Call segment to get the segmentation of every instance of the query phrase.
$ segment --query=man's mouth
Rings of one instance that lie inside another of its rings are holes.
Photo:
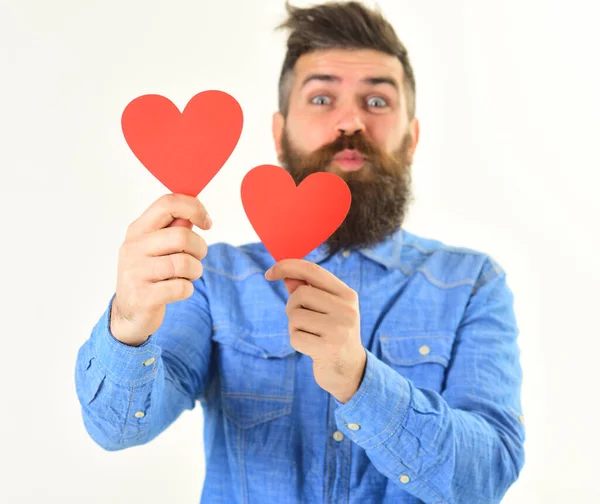
[[[332,162],[336,164],[340,167],[342,171],[347,172],[355,171],[361,168],[365,161],[365,157],[359,151],[346,149],[333,157]]]

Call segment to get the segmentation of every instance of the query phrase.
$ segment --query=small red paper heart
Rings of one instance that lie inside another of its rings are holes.
[[[238,102],[230,95],[221,91],[212,90],[199,93],[190,100],[182,113],[169,99],[159,95],[143,95],[129,102],[122,115],[122,128],[127,144],[142,164],[162,183],[172,192],[196,197],[220,170],[234,150],[241,135],[243,120],[242,110]]]
[[[332,173],[320,172],[309,175],[297,187],[292,177],[285,169],[271,165],[262,165],[254,168],[246,174],[242,182],[241,191],[242,202],[248,219],[264,245],[277,262],[283,259],[292,258],[301,259],[328,239],[344,221],[350,208],[351,194],[349,187],[343,179]]]

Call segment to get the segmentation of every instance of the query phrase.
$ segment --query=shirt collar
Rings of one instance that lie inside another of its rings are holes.
[[[401,268],[401,264],[400,259],[404,232],[402,228],[398,228],[394,233],[382,241],[370,247],[357,249],[358,252],[370,259],[383,265],[386,269],[395,268]],[[329,255],[325,244],[322,244],[307,255],[304,259],[316,263],[320,263],[329,257]],[[336,254],[344,253],[342,250]]]

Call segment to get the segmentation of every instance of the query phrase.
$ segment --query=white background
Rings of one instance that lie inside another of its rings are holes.
[[[193,95],[205,89],[221,89],[235,96],[243,107],[246,123],[237,149],[200,197],[213,217],[214,228],[203,234],[208,243],[223,241],[239,244],[257,240],[240,204],[239,187],[244,174],[257,164],[276,163],[270,127],[277,96],[277,79],[284,52],[284,34],[272,31],[284,14],[283,0],[155,1],[144,0],[54,1],[0,0],[0,207],[3,224],[0,233],[1,298],[0,339],[0,503],[198,503],[204,477],[201,410],[199,405],[149,444],[120,452],[105,452],[88,437],[82,422],[73,379],[76,353],[104,309],[115,287],[118,250],[128,224],[166,190],[139,163],[126,145],[120,127],[120,114],[131,99],[146,93],[164,94],[182,108]],[[417,114],[421,122],[421,138],[413,168],[415,198],[404,228],[414,233],[490,253],[506,270],[516,301],[524,373],[523,402],[527,431],[527,461],[524,471],[503,502],[511,504],[600,502],[598,479],[598,403],[600,263],[598,234],[600,167],[597,138],[599,134],[598,9],[592,1],[380,0],[379,4],[410,52],[417,80]]]

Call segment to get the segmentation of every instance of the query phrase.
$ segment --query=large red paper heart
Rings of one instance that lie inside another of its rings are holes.
[[[199,93],[190,100],[182,113],[169,99],[159,95],[143,95],[129,102],[122,115],[122,130],[128,145],[139,160],[161,183],[174,193],[184,194],[196,197],[221,169],[235,148],[241,135],[243,120],[242,110],[238,102],[230,95],[221,91],[211,90]]]
[[[289,173],[283,168],[271,165],[262,165],[254,168],[246,174],[242,182],[241,191],[242,202],[248,219],[264,245],[277,262],[283,259],[292,258],[301,259],[328,239],[344,221],[350,208],[351,194],[349,187],[342,178],[332,173],[320,172],[309,175],[297,186]]]

